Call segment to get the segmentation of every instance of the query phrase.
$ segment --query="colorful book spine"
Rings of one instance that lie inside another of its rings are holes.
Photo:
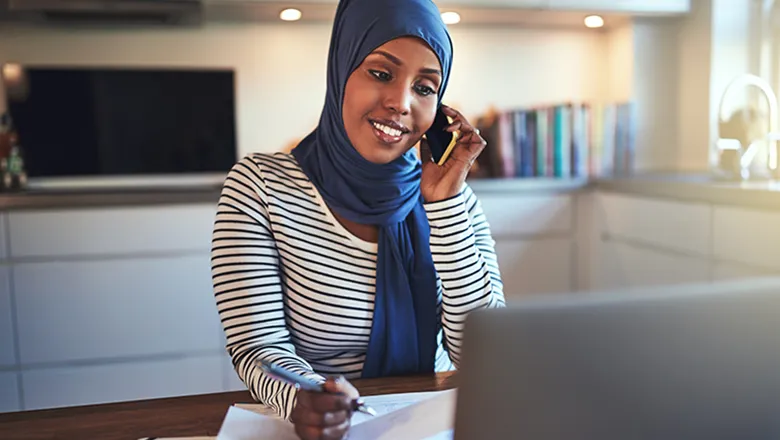
[[[551,107],[546,109],[547,116],[546,117],[547,126],[546,137],[546,177],[554,177],[554,164],[555,158],[554,153],[555,129],[554,124],[555,120],[554,117],[555,109]]]
[[[523,165],[523,177],[532,177],[537,175],[535,166],[536,162],[536,131],[537,127],[536,118],[536,112],[525,112],[525,138],[522,145],[524,155],[527,159]]]
[[[516,177],[515,164],[516,144],[514,140],[514,119],[512,113],[502,113],[499,117],[499,136],[500,140],[499,145],[499,177]]]
[[[578,177],[597,177],[628,174],[633,170],[635,158],[636,128],[636,108],[632,103],[571,103],[505,112],[495,112],[479,119],[484,138],[489,142],[487,157],[479,161],[480,169],[477,174],[481,177],[508,178],[551,177],[563,178]]]
[[[537,161],[536,159],[537,166],[536,175],[544,177],[548,175],[548,159],[547,154],[548,132],[548,114],[547,109],[536,110],[537,134],[536,132]]]
[[[591,105],[589,134],[590,142],[589,176],[599,177],[604,175],[603,156],[603,105],[598,103]]]

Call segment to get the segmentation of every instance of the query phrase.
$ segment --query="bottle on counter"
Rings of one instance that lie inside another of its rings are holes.
[[[7,113],[3,113],[0,117],[0,159],[7,158],[10,152],[12,144],[16,142],[16,137],[12,127],[10,115]]]
[[[19,190],[26,188],[27,182],[27,178],[26,171],[24,167],[24,161],[22,156],[20,147],[17,145],[13,145],[7,159],[3,159],[5,162],[5,169],[3,175],[3,184],[6,189]]]

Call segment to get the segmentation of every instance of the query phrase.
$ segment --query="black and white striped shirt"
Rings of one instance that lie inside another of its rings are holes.
[[[363,241],[346,230],[336,219],[291,154],[251,154],[240,160],[228,174],[219,201],[212,240],[212,274],[216,302],[227,340],[227,348],[237,372],[256,400],[270,407],[283,418],[287,419],[295,403],[295,389],[265,375],[254,362],[262,357],[318,380],[324,380],[323,375],[342,374],[348,379],[360,376],[369,340],[374,304],[377,244]],[[467,184],[456,198],[425,205],[431,231],[431,250],[437,274],[440,324],[435,371],[451,371],[458,365],[463,325],[468,312],[478,308],[501,307],[505,304],[493,240],[479,202]]]

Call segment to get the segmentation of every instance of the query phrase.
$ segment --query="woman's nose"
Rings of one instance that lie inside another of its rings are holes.
[[[402,115],[408,114],[411,110],[411,103],[413,98],[411,88],[404,85],[394,85],[394,86],[386,88],[385,101],[385,106],[391,110]]]

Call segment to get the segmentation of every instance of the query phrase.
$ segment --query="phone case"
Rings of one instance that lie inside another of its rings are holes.
[[[451,119],[442,112],[441,107],[437,111],[434,121],[431,127],[425,134],[433,159],[438,165],[442,165],[448,158],[457,141],[457,132],[451,133],[444,129],[452,123]]]

